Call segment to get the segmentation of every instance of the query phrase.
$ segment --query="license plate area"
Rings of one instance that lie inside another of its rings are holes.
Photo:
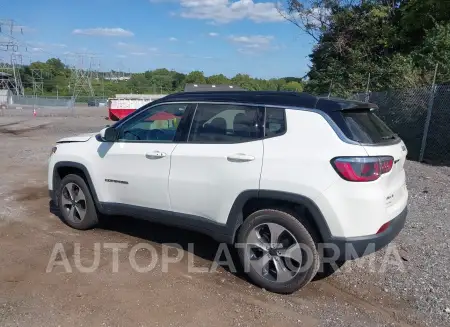
[[[407,192],[406,183],[403,183],[402,186],[395,191],[389,194],[386,198],[386,207],[389,207],[393,205],[398,201],[403,198],[404,194]]]

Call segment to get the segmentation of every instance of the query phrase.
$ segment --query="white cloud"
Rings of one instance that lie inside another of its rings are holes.
[[[69,47],[65,44],[55,43],[53,44],[51,44],[51,46],[61,48],[65,48]]]
[[[217,23],[227,23],[239,20],[248,19],[257,22],[276,22],[283,21],[284,19],[277,10],[275,2],[255,2],[252,0],[240,0],[236,1],[230,0],[180,0],[180,4],[182,8],[181,17],[187,18],[208,20]]]
[[[34,47],[30,49],[32,53],[33,52],[42,52],[45,50],[42,48],[38,47]]]
[[[219,34],[215,32],[210,32],[208,35],[211,37],[215,37],[219,36]]]
[[[120,41],[114,44],[118,49],[130,51],[130,53],[138,53],[157,52],[158,50],[159,49],[155,47],[151,47],[143,45],[130,43]]]
[[[143,56],[148,54],[145,52],[131,52],[130,55],[139,56]]]
[[[72,34],[80,35],[99,36],[118,36],[127,37],[134,36],[134,33],[130,31],[120,28],[116,27],[118,28],[99,28],[81,29],[77,29],[73,30]]]
[[[178,39],[174,37],[170,37],[169,40],[170,41],[178,41]]]
[[[27,45],[32,47],[49,48],[65,48],[69,47],[65,44],[59,43],[55,43],[37,42],[32,41],[26,43]]]
[[[256,35],[250,36],[233,36],[233,35],[229,37],[229,40],[235,43],[246,44],[246,45],[253,44],[268,44],[273,40],[273,36]]]
[[[255,54],[270,50],[274,50],[278,48],[277,46],[273,45],[272,41],[274,40],[274,37],[269,35],[264,35],[242,36],[236,36],[232,35],[228,37],[229,41],[237,46],[237,51],[241,53],[250,54]]]
[[[127,56],[125,55],[116,55],[117,58],[127,58]]]

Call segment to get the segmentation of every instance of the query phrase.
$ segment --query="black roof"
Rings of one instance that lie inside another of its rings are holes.
[[[164,102],[197,101],[220,102],[231,102],[279,106],[298,107],[322,110],[327,112],[356,109],[364,109],[377,108],[376,104],[336,98],[318,97],[306,93],[271,91],[210,91],[206,92],[184,92],[171,94],[154,102]]]

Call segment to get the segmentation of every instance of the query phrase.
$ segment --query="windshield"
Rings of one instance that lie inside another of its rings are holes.
[[[387,142],[396,138],[396,134],[372,111],[368,110],[355,110],[350,111],[345,111],[342,113],[345,122],[351,133],[350,137],[355,141],[368,144],[374,144]]]

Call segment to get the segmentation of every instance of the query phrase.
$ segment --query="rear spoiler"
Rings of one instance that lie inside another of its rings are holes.
[[[315,108],[318,109],[328,111],[336,111],[359,110],[377,110],[378,106],[373,103],[363,102],[351,100],[347,100],[338,98],[318,98]]]

